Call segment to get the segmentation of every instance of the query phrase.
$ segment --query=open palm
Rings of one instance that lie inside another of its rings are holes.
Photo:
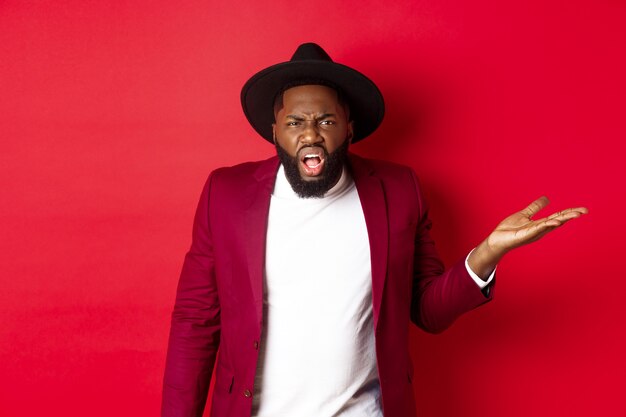
[[[488,238],[488,244],[495,251],[503,254],[514,248],[536,241],[548,233],[564,224],[570,220],[579,217],[589,211],[584,207],[570,208],[554,213],[547,217],[534,220],[532,217],[549,204],[549,198],[542,196],[522,210],[511,215],[504,219],[495,229]]]

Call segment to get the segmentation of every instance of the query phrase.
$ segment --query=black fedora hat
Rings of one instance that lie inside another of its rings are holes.
[[[363,139],[372,133],[382,122],[384,114],[384,101],[381,93],[375,84],[363,74],[347,66],[333,62],[329,55],[318,45],[314,43],[306,43],[299,46],[289,61],[271,66],[253,75],[244,85],[241,92],[241,101],[244,113],[251,125],[263,138],[273,143],[272,125],[274,121],[273,105],[277,94],[285,86],[303,80],[311,79],[325,81],[341,90],[350,107],[351,118],[354,122],[354,130],[353,143]]]

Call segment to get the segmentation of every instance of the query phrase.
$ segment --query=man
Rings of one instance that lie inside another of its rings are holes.
[[[408,338],[408,320],[433,333],[444,330],[461,314],[488,301],[493,295],[495,265],[508,250],[536,240],[564,223],[587,212],[585,208],[568,209],[537,221],[530,218],[549,202],[543,197],[506,219],[465,258],[445,272],[429,235],[428,209],[413,170],[395,164],[361,158],[348,152],[349,145],[370,135],[383,120],[384,106],[380,91],[367,77],[350,68],[333,62],[318,44],[301,44],[290,61],[272,66],[253,76],[242,89],[242,103],[247,119],[262,137],[276,145],[277,157],[213,171],[204,188],[194,222],[193,242],[182,269],[173,316],[164,384],[162,416],[201,417],[214,367],[215,375],[212,416],[363,416],[410,417],[415,415]]]

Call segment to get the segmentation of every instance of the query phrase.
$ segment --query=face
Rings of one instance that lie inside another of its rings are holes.
[[[337,92],[329,87],[317,85],[304,85],[291,88],[285,91],[283,97],[283,106],[275,114],[276,121],[273,125],[274,138],[278,153],[292,188],[302,197],[320,197],[338,181],[346,159],[348,146],[353,134],[352,123],[348,121],[348,115],[345,108],[339,103]]]

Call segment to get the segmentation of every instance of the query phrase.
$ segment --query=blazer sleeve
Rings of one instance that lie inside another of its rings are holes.
[[[430,235],[432,223],[428,215],[428,206],[424,198],[417,178],[412,170],[412,175],[420,209],[420,214],[415,233],[415,241],[411,313],[411,320],[423,330],[433,333],[438,333],[446,329],[462,314],[491,300],[494,292],[493,287],[495,280],[490,284],[491,291],[482,291],[470,276],[465,267],[464,258],[446,270],[436,250],[434,242]]]
[[[209,387],[220,339],[220,306],[217,289],[212,237],[208,213],[209,209],[212,183],[215,175],[211,174],[204,187],[195,215],[192,237],[192,245],[185,258],[177,289],[175,304],[171,319],[171,326],[164,378],[162,402],[162,417],[201,417],[205,406]]]

